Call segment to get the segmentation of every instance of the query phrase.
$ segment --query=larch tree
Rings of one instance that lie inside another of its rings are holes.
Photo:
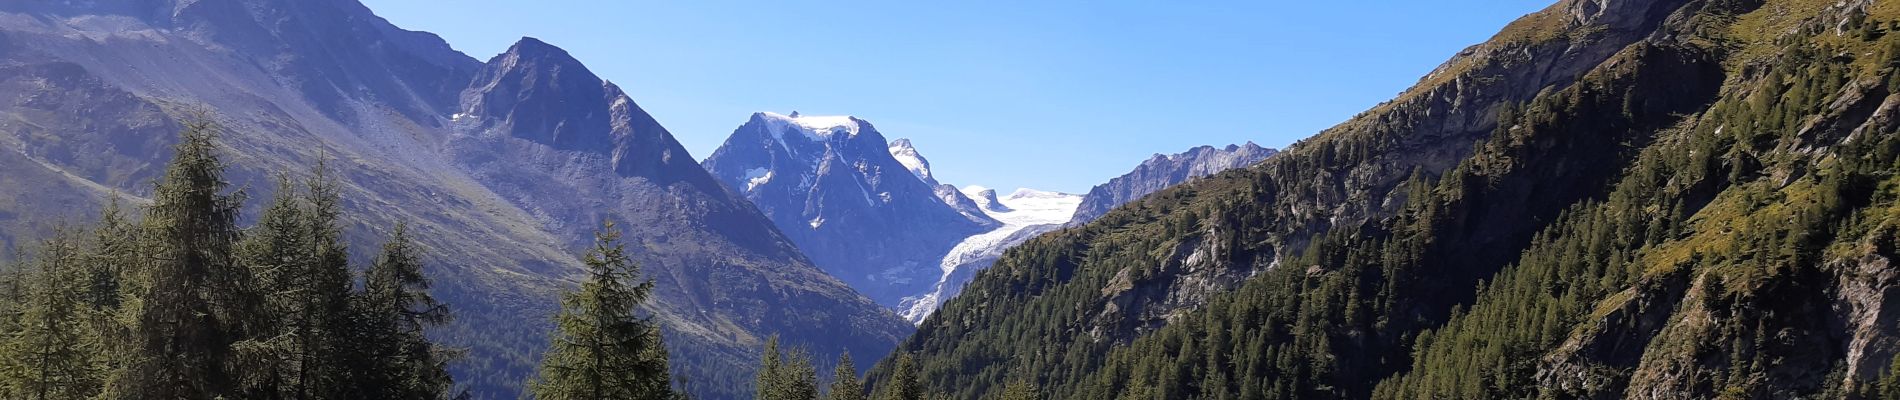
[[[224,164],[216,154],[216,125],[205,120],[187,121],[170,165],[153,193],[153,201],[144,219],[144,257],[137,271],[128,274],[137,280],[131,334],[125,367],[111,376],[107,397],[138,398],[233,398],[241,393],[231,364],[234,343],[247,339],[249,331],[257,328],[261,306],[249,270],[234,262],[233,249],[241,234],[235,223],[242,201],[242,192],[230,193],[224,177]]]
[[[776,392],[774,379],[780,375],[779,371],[783,366],[782,354],[779,348],[777,335],[768,338],[763,351],[761,364],[755,373],[755,399],[761,400],[768,399]]]
[[[551,347],[545,355],[531,390],[538,400],[607,399],[666,399],[677,398],[671,387],[667,354],[657,325],[647,318],[636,315],[636,307],[646,301],[653,287],[651,280],[641,280],[638,267],[626,255],[617,229],[610,221],[596,235],[596,243],[583,260],[587,269],[587,276],[578,289],[564,295],[561,309],[555,318],[556,327],[551,336]]]
[[[295,399],[328,399],[344,397],[348,382],[343,358],[353,330],[350,302],[352,285],[347,250],[341,239],[339,186],[330,176],[321,162],[314,175],[300,188],[287,177],[280,177],[276,195],[240,246],[240,255],[255,277],[264,296],[268,322],[239,360],[243,368],[246,391],[252,397]]]
[[[423,273],[419,250],[410,237],[406,225],[398,224],[384,244],[375,264],[365,273],[363,289],[352,302],[357,320],[357,330],[351,337],[354,345],[350,351],[351,390],[346,398],[381,398],[432,399],[445,398],[453,384],[445,368],[453,353],[427,340],[424,333],[427,328],[450,322],[451,315],[447,306],[435,300],[429,292],[431,283]]]
[[[257,280],[271,314],[262,326],[270,331],[260,333],[261,341],[247,351],[252,357],[242,357],[239,361],[247,396],[278,399],[297,398],[304,390],[299,374],[304,354],[300,349],[309,339],[305,315],[298,306],[303,304],[298,298],[307,295],[303,279],[305,273],[314,263],[308,251],[310,237],[303,232],[305,210],[299,203],[295,187],[287,177],[279,177],[276,196],[264,210],[239,246],[238,254]]]
[[[89,398],[97,394],[103,378],[100,338],[90,325],[94,310],[87,302],[88,287],[83,266],[84,257],[78,239],[63,229],[40,245],[29,270],[25,276],[25,304],[19,315],[18,330],[5,338],[5,345],[0,347],[0,381],[11,398],[40,400]]]
[[[776,337],[769,339],[763,356],[763,364],[757,374],[756,398],[762,400],[816,400],[818,396],[815,370],[808,355],[802,351],[793,351],[789,355],[781,351]]]
[[[849,353],[847,352],[841,355],[833,374],[833,379],[828,389],[827,399],[832,400],[867,400],[863,382],[859,377],[855,366]]]

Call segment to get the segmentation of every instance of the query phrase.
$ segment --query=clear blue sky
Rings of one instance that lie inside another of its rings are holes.
[[[525,35],[566,48],[599,75],[620,85],[700,159],[708,155],[754,111],[855,115],[872,122],[889,138],[911,138],[945,183],[1003,188],[1025,187],[1078,193],[1125,172],[1154,153],[1175,153],[1197,145],[1247,142],[1278,148],[1331,126],[1398,93],[1460,49],[1485,40],[1512,19],[1547,6],[1552,0],[1418,1],[848,1],[364,0],[374,11],[404,28],[439,33],[458,49],[484,61]]]

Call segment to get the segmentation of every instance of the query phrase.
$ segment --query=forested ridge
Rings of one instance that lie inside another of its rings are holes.
[[[1886,382],[1900,324],[1880,311],[1895,283],[1890,266],[1896,164],[1900,77],[1900,6],[1891,2],[1728,1],[1563,2],[1519,20],[1488,43],[1462,53],[1405,94],[1257,166],[1170,189],[1110,213],[1093,224],[1048,234],[1016,249],[924,324],[899,351],[915,359],[928,390],[966,399],[999,397],[1012,382],[1028,382],[1054,398],[1752,398],[1888,396],[1900,390]],[[1568,63],[1582,64],[1575,76],[1541,74]],[[890,375],[886,359],[870,380]]]

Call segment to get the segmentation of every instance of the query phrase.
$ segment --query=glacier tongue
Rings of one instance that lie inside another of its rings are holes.
[[[1081,203],[1082,197],[1077,195],[1028,189],[1019,189],[1007,197],[997,199],[989,188],[972,185],[961,189],[972,197],[995,199],[997,207],[984,206],[983,212],[1004,225],[998,228],[966,238],[950,250],[940,262],[941,276],[930,292],[905,298],[899,308],[900,315],[914,323],[920,323],[938,308],[943,301],[956,295],[977,271],[988,267],[996,261],[1004,251],[1040,234],[1057,229],[1067,222]],[[990,193],[987,197],[977,195],[986,191]]]

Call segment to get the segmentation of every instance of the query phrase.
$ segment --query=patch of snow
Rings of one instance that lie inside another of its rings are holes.
[[[763,167],[748,169],[744,177],[747,183],[746,189],[747,193],[755,191],[757,187],[761,186],[769,182],[773,176],[773,172]]]

